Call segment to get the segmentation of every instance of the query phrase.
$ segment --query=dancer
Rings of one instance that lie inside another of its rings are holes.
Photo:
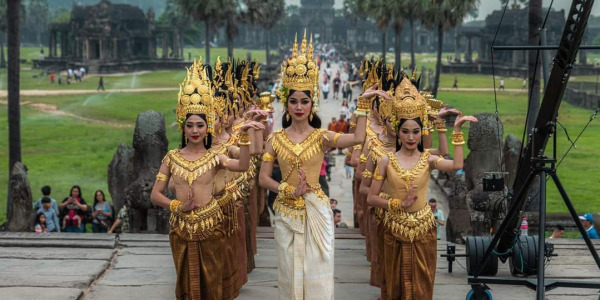
[[[278,286],[280,299],[333,299],[333,261],[334,257],[333,248],[334,230],[333,217],[329,201],[318,183],[319,173],[326,148],[349,147],[363,142],[365,137],[366,117],[370,109],[370,99],[376,96],[389,97],[382,91],[378,91],[373,87],[365,92],[359,103],[356,131],[352,134],[336,133],[320,128],[321,121],[316,114],[318,107],[318,70],[313,58],[312,36],[307,46],[306,33],[302,40],[299,54],[296,40],[293,45],[291,58],[282,65],[282,87],[279,92],[280,98],[284,100],[283,129],[273,132],[267,140],[259,178],[261,186],[279,194],[273,207],[278,214],[274,219],[275,227],[274,233],[278,255]],[[274,159],[278,160],[284,179],[280,183],[271,178]]]
[[[232,159],[211,149],[214,132],[214,123],[213,88],[209,78],[210,66],[205,66],[199,61],[194,63],[188,71],[187,76],[180,88],[176,110],[177,121],[182,134],[182,148],[169,151],[162,161],[151,195],[152,202],[156,205],[170,209],[171,213],[170,223],[171,229],[169,236],[177,277],[176,286],[176,299],[232,299],[223,296],[223,272],[226,258],[223,251],[226,241],[223,221],[224,217],[222,209],[214,198],[213,189],[215,173],[222,168],[232,171],[240,172],[248,169],[250,157],[249,148],[250,142],[248,132],[249,128],[260,129],[264,127],[259,123],[248,121],[241,128],[241,133],[237,143],[240,148],[239,159]],[[167,187],[169,178],[173,178],[176,200],[169,199],[163,193]]]
[[[427,121],[426,102],[415,87],[406,76],[402,76],[394,92],[395,101],[387,101],[390,120],[398,138],[396,142],[396,152],[382,156],[374,170],[368,200],[369,205],[387,209],[384,222],[385,226],[384,262],[385,282],[385,293],[381,299],[432,299],[435,273],[437,244],[435,220],[427,201],[427,192],[431,168],[451,172],[463,168],[463,155],[462,146],[464,142],[461,126],[467,121],[476,122],[475,117],[459,115],[456,119],[452,139],[454,147],[454,160],[448,160],[436,155],[431,155],[430,151],[424,149],[422,140],[423,126]]]

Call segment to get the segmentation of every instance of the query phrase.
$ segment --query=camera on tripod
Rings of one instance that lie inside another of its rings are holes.
[[[485,172],[483,177],[482,180],[483,187],[483,191],[490,192],[499,191],[503,191],[505,187],[504,177],[507,172]]]

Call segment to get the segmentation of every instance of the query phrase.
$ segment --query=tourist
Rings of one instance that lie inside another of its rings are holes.
[[[212,142],[215,131],[213,117],[215,115],[214,98],[208,67],[199,62],[194,62],[182,84],[185,88],[179,94],[176,109],[176,118],[181,134],[181,148],[170,150],[163,159],[151,193],[151,200],[154,205],[169,209],[171,213],[169,238],[177,276],[175,290],[175,299],[222,299],[224,290],[223,281],[225,275],[223,271],[226,265],[224,249],[227,243],[223,212],[213,194],[213,180],[218,169],[226,169],[233,172],[243,172],[248,170],[250,163],[250,143],[249,128],[261,130],[265,127],[258,122],[248,121],[242,124],[237,142],[239,149],[239,159],[231,159],[224,154],[212,149]],[[162,193],[167,189],[170,178],[174,185],[176,200],[171,200]]]
[[[398,103],[392,111],[393,128],[397,128],[396,152],[383,156],[378,163],[373,174],[373,180],[369,193],[368,204],[374,206],[386,209],[384,256],[384,271],[386,299],[432,299],[437,257],[437,242],[434,216],[426,200],[431,169],[436,169],[452,173],[463,166],[463,148],[464,140],[461,128],[466,121],[476,122],[475,117],[458,115],[455,121],[452,142],[454,146],[454,160],[447,160],[440,156],[430,154],[429,150],[423,149],[422,130],[428,119],[426,112],[427,104],[414,85],[405,76],[395,85],[394,98]],[[412,230],[398,230],[409,226]],[[415,222],[407,223],[409,219]]]
[[[59,70],[58,75],[58,79],[57,77],[58,85],[60,85],[62,84],[62,76]]]
[[[437,203],[436,199],[432,198],[429,200],[429,204],[433,213],[436,222],[437,232],[437,240],[440,240],[441,238],[442,227],[445,226],[445,219],[444,214],[442,210],[437,208]]]
[[[321,87],[323,94],[323,98],[325,101],[328,100],[328,96],[330,87],[328,82],[324,81]]]
[[[98,85],[97,90],[98,92],[101,88],[104,92],[105,91],[104,84],[103,76],[100,76]]]
[[[338,73],[334,79],[333,82],[333,96],[334,100],[338,100],[339,96],[339,93],[341,85],[341,79],[339,73],[338,71]]]
[[[92,219],[92,233],[105,233],[111,228],[113,221],[113,209],[111,204],[107,200],[106,202],[105,196],[102,190],[97,190],[95,193],[94,202],[92,208],[93,208]]]
[[[49,232],[47,226],[46,221],[46,217],[44,213],[42,212],[38,212],[35,219],[34,232],[37,233],[45,233]]]
[[[48,197],[43,197],[42,200],[42,207],[37,211],[38,215],[39,213],[43,213],[45,216],[45,223],[47,231],[48,232],[61,232],[58,230],[59,224],[59,219],[57,214],[54,209],[52,209],[51,199]]]
[[[332,72],[331,66],[329,62],[327,62],[326,68],[325,70],[328,81],[331,78]]]
[[[500,80],[499,90],[505,90],[505,82],[504,78],[501,77]]]
[[[74,185],[71,189],[68,197],[64,198],[62,202],[59,206],[59,209],[63,212],[62,229],[66,232],[84,232],[84,228],[82,225],[84,215],[88,211],[88,207],[85,201],[81,196],[81,189],[78,185]]]
[[[351,115],[352,114],[353,114],[357,107],[357,99],[354,99],[352,104],[349,109]]]
[[[341,117],[345,119],[348,116],[350,116],[350,110],[348,106],[348,102],[347,100],[343,100],[341,107],[340,105],[339,113]]]
[[[332,210],[333,214],[334,222],[336,228],[348,228],[348,226],[346,223],[342,222],[341,223],[342,218],[341,211],[338,209],[334,209]]]
[[[42,206],[42,198],[47,197],[51,199],[51,208],[55,210],[57,217],[60,213],[59,208],[57,202],[54,198],[51,197],[51,187],[46,185],[47,186],[42,187],[41,189],[42,195],[33,205],[33,211],[38,211]],[[61,227],[57,226],[58,230],[58,232],[60,232],[60,228]]]
[[[346,179],[352,179],[353,177],[353,167],[347,164],[344,165],[345,171]]]
[[[594,218],[592,214],[591,213],[587,213],[579,217],[579,219],[581,223],[586,231],[587,235],[590,239],[599,239],[599,235],[594,227]]]
[[[111,234],[115,232],[116,228],[120,227],[120,232],[123,233],[129,233],[130,231],[130,220],[128,210],[128,206],[126,203],[119,211],[116,218],[114,222],[110,228],[107,232],[107,233]]]
[[[336,129],[337,119],[334,117],[332,117],[332,119],[330,123],[328,125],[328,130],[332,131],[336,131]]]
[[[527,78],[524,78],[522,82],[522,86],[521,89],[526,89],[527,85]]]
[[[330,206],[332,210],[337,208],[338,202],[336,199],[331,198],[330,201]]]
[[[55,80],[55,74],[53,73],[51,73],[49,77],[50,77],[50,83],[53,84],[54,84]]]
[[[323,159],[319,175],[319,183],[325,195],[329,196],[329,188],[327,178],[327,166],[328,166],[327,162],[325,158],[323,158]]]
[[[79,72],[80,70],[80,78],[83,79],[86,73],[86,69],[84,67],[80,67]]]
[[[371,99],[376,96],[387,97],[385,93],[372,90],[365,92],[359,103],[359,109],[354,113],[358,116],[356,129],[353,134],[343,134],[321,129],[321,122],[315,111],[318,106],[318,73],[314,72],[312,52],[303,47],[297,51],[297,42],[293,48],[292,59],[285,61],[282,66],[283,70],[305,68],[310,71],[300,75],[290,76],[283,72],[282,79],[283,106],[285,110],[282,122],[283,128],[272,133],[267,141],[260,171],[259,181],[263,188],[279,193],[274,206],[278,215],[272,219],[275,225],[274,234],[278,259],[278,291],[280,299],[334,299],[334,251],[333,247],[334,231],[333,215],[330,207],[323,204],[329,202],[318,183],[320,167],[327,148],[345,148],[361,143],[365,136],[366,117]],[[271,178],[273,162],[277,158],[284,177],[280,183]],[[300,45],[308,45],[308,49],[312,49],[312,43],[307,43],[305,37]]]
[[[452,88],[454,89],[458,89],[458,79],[457,75],[455,75],[454,80],[454,82]]]
[[[563,238],[563,236],[565,229],[562,225],[558,224],[557,224],[554,229],[552,235],[548,238],[553,239]]]
[[[352,99],[352,84],[348,81],[346,81],[346,83],[344,87],[345,93],[345,95],[344,99],[347,100]]]

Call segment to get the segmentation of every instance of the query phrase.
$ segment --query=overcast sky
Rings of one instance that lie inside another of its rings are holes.
[[[501,2],[500,0],[480,0],[480,7],[478,16],[476,20],[484,20],[487,15],[493,11],[502,9]],[[571,1],[567,0],[554,0],[553,7],[558,10],[562,9],[566,10],[570,9]],[[592,15],[600,15],[600,5],[597,4],[592,7]],[[285,0],[286,5],[295,5],[300,6],[301,0]],[[335,3],[334,6],[335,9],[341,9],[343,6],[344,0],[334,0]],[[550,4],[551,0],[543,0],[543,6],[546,7]],[[431,0],[421,0],[424,1],[433,1]],[[395,0],[388,0],[393,1]]]

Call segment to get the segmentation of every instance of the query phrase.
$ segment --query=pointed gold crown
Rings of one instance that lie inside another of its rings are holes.
[[[399,130],[400,121],[403,119],[412,119],[419,118],[424,128],[423,133],[424,135],[428,135],[427,127],[428,129],[427,104],[424,98],[419,92],[415,86],[404,73],[400,82],[394,90],[393,97],[391,100],[383,102],[380,110],[384,116],[390,117],[390,121],[396,130]]]
[[[233,96],[236,91],[235,82],[233,76],[233,68],[231,59],[224,63],[223,64],[219,56],[215,64],[213,85],[215,88],[214,104],[213,105],[216,116],[222,117],[222,116],[226,115],[236,114],[238,108],[234,105]]]
[[[280,74],[281,88],[277,95],[286,101],[290,90],[303,91],[309,91],[312,97],[313,103],[313,110],[318,107],[319,84],[318,83],[319,70],[313,56],[314,52],[312,38],[312,34],[307,46],[306,31],[305,31],[300,45],[299,54],[298,52],[297,35],[293,45],[291,58],[283,62],[281,66],[282,73]]]
[[[213,123],[214,119],[213,96],[214,91],[204,65],[202,65],[202,60],[200,59],[197,61],[195,60],[190,68],[187,68],[187,75],[183,82],[180,85],[178,96],[178,102],[175,111],[180,131],[183,131],[183,126],[187,114],[205,114],[208,128],[208,133],[213,133]]]
[[[376,83],[380,82],[380,77],[381,75],[380,68],[382,64],[382,60],[381,59],[374,61],[367,59],[365,59],[361,65],[361,68],[360,72],[364,79],[362,87],[362,91],[365,91]]]
[[[252,104],[252,100],[253,96],[252,92],[254,88],[252,80],[254,80],[254,75],[250,73],[254,71],[249,62],[245,60],[242,60],[237,63],[235,72],[236,74],[235,78],[235,82],[236,92],[239,97],[239,99],[245,107]]]

